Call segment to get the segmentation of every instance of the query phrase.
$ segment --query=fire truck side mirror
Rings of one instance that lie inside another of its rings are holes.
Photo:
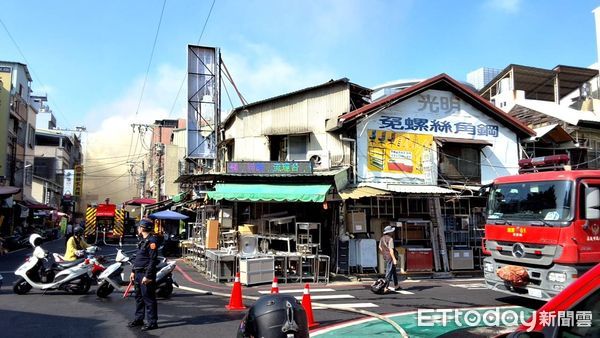
[[[596,219],[600,219],[600,189],[597,187],[585,187],[585,218],[588,220]]]

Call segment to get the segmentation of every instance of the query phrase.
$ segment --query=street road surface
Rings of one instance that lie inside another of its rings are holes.
[[[245,312],[232,312],[225,309],[229,298],[215,294],[229,295],[232,286],[210,282],[183,261],[178,261],[178,268],[174,273],[174,277],[183,288],[175,290],[171,299],[159,299],[159,329],[148,333],[125,327],[132,318],[135,306],[133,296],[123,300],[121,293],[114,292],[108,299],[98,299],[95,294],[96,286],[86,295],[78,296],[59,291],[49,291],[44,294],[36,289],[25,295],[17,295],[12,292],[12,284],[15,280],[14,271],[33,250],[25,249],[0,257],[0,273],[4,278],[4,284],[0,291],[0,337],[129,337],[150,336],[173,337],[234,337]],[[542,303],[529,300],[509,297],[487,290],[483,285],[482,279],[476,279],[420,280],[408,280],[402,283],[402,290],[394,294],[376,295],[369,291],[368,283],[353,283],[311,284],[311,298],[314,303],[361,309],[381,314],[389,314],[427,309],[443,309],[514,305],[536,310]],[[360,314],[314,307],[315,320],[323,327],[363,318]],[[258,297],[270,291],[270,284],[257,287],[243,287],[243,296]],[[280,290],[301,299],[303,284],[279,284]],[[47,250],[62,253],[64,249],[64,239],[43,244]],[[101,254],[109,256],[116,252],[116,247],[103,246]],[[251,306],[254,300],[244,299],[245,306]],[[126,251],[135,250],[131,244],[124,247]],[[205,291],[216,293],[206,295]]]

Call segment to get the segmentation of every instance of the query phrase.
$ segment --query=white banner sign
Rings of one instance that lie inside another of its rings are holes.
[[[63,193],[63,196],[68,195],[73,195],[75,174],[73,169],[64,170]]]

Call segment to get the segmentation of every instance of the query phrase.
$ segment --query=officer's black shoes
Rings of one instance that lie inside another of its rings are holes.
[[[144,324],[143,320],[135,320],[128,323],[127,326],[131,328],[136,327],[143,326]]]
[[[141,329],[143,331],[147,331],[151,330],[158,329],[158,325],[156,324],[148,324],[144,325]]]

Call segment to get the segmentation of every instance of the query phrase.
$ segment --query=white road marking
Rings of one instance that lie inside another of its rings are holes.
[[[461,279],[457,278],[454,278],[450,280],[453,282],[468,282],[483,281],[486,279],[482,278],[465,278]]]
[[[418,283],[422,281],[420,280],[416,280],[408,279],[401,282],[404,283]]]
[[[412,292],[404,290],[397,290],[394,292],[407,295],[412,295],[415,293],[413,292]]]
[[[345,303],[341,304],[327,304],[328,307],[345,308],[368,308],[379,307],[379,306],[373,303]],[[314,310],[319,309],[327,309],[323,307],[314,306],[316,307],[313,307]]]
[[[482,283],[473,283],[469,284],[448,284],[453,287],[457,287],[472,290],[483,290],[488,288]]]
[[[323,300],[342,299],[354,299],[355,297],[351,295],[347,294],[343,294],[339,295],[311,295],[311,301],[314,300]],[[300,300],[304,297],[302,296],[297,296],[295,298]]]
[[[313,289],[309,289],[311,294],[317,292],[333,292],[337,291],[335,289],[327,288],[317,288]],[[303,293],[304,289],[290,289],[284,290],[280,289],[278,293]],[[269,291],[265,290],[266,291],[258,291],[259,293],[264,294],[271,294],[270,289]]]

